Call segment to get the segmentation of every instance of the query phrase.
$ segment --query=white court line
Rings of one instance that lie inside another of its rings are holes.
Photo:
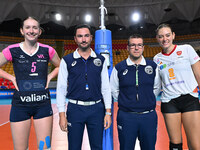
[[[0,124],[0,126],[2,126],[10,122],[11,121],[8,121],[2,124]]]

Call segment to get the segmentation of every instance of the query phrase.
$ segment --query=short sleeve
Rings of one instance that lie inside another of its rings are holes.
[[[55,53],[55,49],[53,47],[49,47],[49,56],[51,61]]]
[[[189,58],[189,62],[190,60],[191,65],[196,63],[196,62],[200,60],[199,56],[198,55],[192,46],[188,45],[186,46],[188,46],[187,51]]]
[[[8,61],[12,61],[12,57],[9,47],[8,47],[4,49],[3,50],[2,52],[4,56]]]

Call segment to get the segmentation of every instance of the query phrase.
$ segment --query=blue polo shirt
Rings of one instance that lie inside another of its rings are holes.
[[[105,60],[103,56],[97,54],[97,57],[93,57],[89,56],[89,57],[86,61],[83,57],[75,58],[73,57],[73,53],[72,53],[62,58],[65,60],[65,61],[67,65],[67,69],[69,74],[68,77],[68,89],[67,96],[65,96],[69,99],[72,99],[84,101],[96,101],[102,99],[101,88],[101,73],[103,65],[103,64]]]
[[[56,97],[57,101],[57,105],[59,112],[63,112],[65,111],[66,101],[65,102],[66,97],[69,99],[71,99],[83,101],[97,101],[101,99],[104,101],[105,107],[107,109],[111,108],[112,99],[111,98],[111,92],[109,84],[109,79],[107,66],[104,57],[98,54],[96,54],[91,48],[91,54],[87,60],[83,59],[80,55],[77,48],[77,50],[73,53],[69,54],[62,59],[60,64],[57,85],[57,93]]]
[[[111,90],[114,98],[118,99],[118,105],[120,110],[126,111],[141,112],[153,109],[155,109],[156,103],[156,99],[154,93],[153,94],[154,81],[156,74],[156,70],[157,66],[153,61],[142,58],[141,64],[137,65],[131,62],[130,58],[127,59],[117,64],[113,70],[112,74],[111,75]]]

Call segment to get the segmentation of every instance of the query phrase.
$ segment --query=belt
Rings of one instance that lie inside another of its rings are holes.
[[[154,109],[151,110],[142,112],[131,112],[129,113],[142,114],[146,114],[154,111]]]
[[[69,99],[70,104],[71,103],[80,105],[84,106],[88,106],[96,104],[100,102],[101,102],[101,100],[95,101],[82,101]]]

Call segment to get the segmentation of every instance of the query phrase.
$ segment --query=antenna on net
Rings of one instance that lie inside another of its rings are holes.
[[[99,9],[101,10],[100,15],[101,13],[101,23],[100,27],[101,29],[105,29],[106,28],[105,25],[105,14],[106,12],[107,15],[107,10],[104,6],[104,0],[100,0],[100,5]],[[105,12],[104,14],[104,10]]]

